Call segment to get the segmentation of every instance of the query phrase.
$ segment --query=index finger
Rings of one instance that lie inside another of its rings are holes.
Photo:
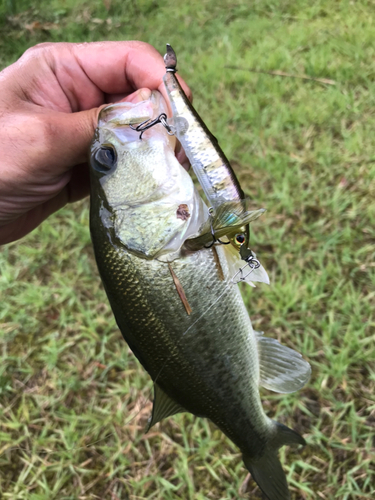
[[[137,90],[145,87],[151,90],[160,90],[168,104],[169,100],[164,87],[163,78],[165,71],[164,59],[155,48],[145,42],[135,41],[126,41],[124,42],[98,42],[79,44],[69,44],[82,72],[77,79],[67,82],[80,105],[80,109],[88,109],[101,105],[103,101],[94,103],[88,92],[87,82],[83,85],[82,79],[86,78],[99,90],[108,96],[129,94]],[[57,58],[56,63],[56,76],[63,85],[65,78],[61,73],[66,71],[65,58]],[[180,77],[180,82],[190,99],[191,91],[184,81]]]

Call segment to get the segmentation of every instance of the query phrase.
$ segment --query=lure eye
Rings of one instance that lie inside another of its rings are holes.
[[[112,169],[116,163],[117,158],[116,157],[116,153],[114,148],[110,146],[105,146],[98,148],[94,154],[95,162],[95,168],[102,173],[106,173]]]
[[[245,235],[241,233],[236,235],[235,236],[235,240],[238,244],[242,245],[245,241]]]

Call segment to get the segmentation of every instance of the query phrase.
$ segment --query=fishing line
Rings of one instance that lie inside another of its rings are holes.
[[[121,425],[125,426],[129,425],[143,410],[149,402],[152,402],[151,395],[157,381],[171,357],[170,355],[163,364],[153,382],[152,386],[148,392],[148,397],[146,396],[139,410],[127,421]],[[214,301],[182,334],[182,338],[206,315],[217,303],[225,294],[230,287],[238,282],[233,281],[234,275],[226,285],[223,291]],[[87,449],[113,436],[116,432],[112,432],[84,446],[68,448],[65,451],[77,451]],[[40,451],[38,455],[44,455],[57,453],[61,450],[51,450],[47,451]],[[13,448],[8,448],[9,451],[19,450],[22,451],[30,451],[25,447],[18,446]],[[179,341],[176,346],[178,346],[181,341]]]
[[[193,324],[188,327],[182,334],[183,338],[189,330],[194,327],[211,308],[219,301],[226,292],[230,285],[235,284],[230,281],[227,285],[222,293],[201,315],[195,320]],[[171,357],[170,355],[165,361],[158,373],[153,382],[153,387],[154,387],[156,383],[167,363]],[[176,347],[179,347],[178,346],[181,341],[181,339],[178,343],[177,341]]]
[[[242,280],[235,281],[235,277],[238,275],[238,271],[227,283],[222,293],[215,299],[213,303],[209,305],[203,313],[182,333],[182,338],[205,316],[219,301],[226,293],[231,286],[237,284]],[[145,400],[138,412],[130,418],[131,419],[122,425],[126,426],[134,420],[143,410],[150,401],[152,403],[151,394],[154,389],[156,383],[163,371],[168,362],[172,358],[169,356],[165,361],[159,371],[154,380],[149,392],[149,398],[145,397]],[[78,450],[87,448],[92,446],[105,439],[115,434],[111,433],[106,436],[83,447],[75,448]],[[181,339],[176,345],[176,348],[181,343]],[[253,268],[249,274],[254,270]]]
[[[220,300],[225,295],[229,288],[243,280],[240,278],[237,280],[235,279],[239,274],[241,270],[237,271],[227,283],[223,291],[189,327],[183,332],[181,340],[177,342],[176,347],[181,343],[182,339]],[[149,402],[153,402],[151,395],[159,378],[168,362],[172,358],[169,356],[162,365],[152,384],[147,396],[144,397],[144,401],[140,406],[139,410],[135,414],[131,416],[129,420],[120,425],[124,426],[124,427],[128,425],[142,412]],[[101,442],[115,435],[115,432],[111,432],[101,438],[94,441],[84,446],[68,448],[65,451],[76,451],[88,449]],[[52,450],[48,451],[40,451],[38,455],[44,455],[57,453],[61,450]],[[8,448],[9,451],[19,450],[23,451],[27,451],[29,450],[25,447],[18,446],[13,448]],[[247,276],[253,272],[255,268],[249,268],[251,269]]]
[[[205,317],[207,313],[215,307],[220,300],[227,292],[232,285],[237,284],[241,281],[244,281],[243,274],[243,268],[240,268],[238,272],[233,275],[231,279],[229,279],[223,291],[189,327],[182,333],[181,338],[175,345],[176,348],[180,345],[183,339],[188,333],[191,330]],[[121,425],[126,426],[130,424],[144,409],[149,402],[152,401],[151,394],[154,389],[156,384],[167,364],[171,358],[169,355],[161,367],[154,380],[151,387],[140,406],[139,410]],[[116,431],[109,433],[102,437],[86,445],[70,448],[66,448],[67,451],[75,451],[87,449],[107,439],[116,434]],[[47,451],[40,451],[39,455],[53,454],[58,452],[61,450],[51,450]],[[18,447],[8,448],[9,451],[18,450],[28,451],[27,447],[16,446]],[[250,272],[246,275],[245,279],[255,270],[250,266]],[[234,279],[238,276],[240,276],[238,280]],[[201,251],[206,251],[202,249]]]
[[[194,322],[193,324],[188,327],[186,331],[181,335],[184,336],[188,333],[189,330],[195,326],[197,322],[201,320],[203,316],[205,316],[209,310],[211,310],[215,305],[223,296],[226,292],[229,287],[233,284],[234,284],[231,279],[226,286],[224,290],[214,302],[209,306],[208,307]]]
[[[192,328],[211,310],[224,295],[227,291],[230,286],[237,284],[244,280],[240,279],[237,281],[235,281],[235,277],[238,275],[241,270],[235,273],[231,279],[228,282],[222,293],[217,297],[213,303],[209,306],[207,308],[186,330],[181,334],[183,338],[188,332]],[[171,357],[170,355],[165,361],[153,382],[153,388],[156,383],[167,363]],[[247,276],[253,272],[255,268],[252,268],[250,272],[249,272]],[[178,346],[181,340],[175,345]]]
[[[181,334],[181,340],[177,342],[176,347],[178,347],[181,342],[183,337],[216,305],[220,300],[227,292],[230,287],[237,284],[242,281],[242,279],[234,280],[241,270],[235,273],[232,277],[227,283],[223,291],[189,327]],[[164,362],[156,376],[150,389],[148,399],[146,395],[144,402],[141,406],[138,412],[134,415],[126,422],[122,425],[126,426],[130,423],[141,413],[148,403],[153,401],[151,398],[151,394],[154,389],[157,382],[164,369],[171,357],[170,355]],[[104,437],[89,444],[84,447],[72,448],[78,450],[87,448],[91,447],[99,442],[112,436],[114,432],[104,436]],[[251,269],[247,276],[253,272],[255,268],[251,268]]]
[[[230,287],[238,282],[234,281],[235,274],[228,282],[223,291],[207,309],[182,333],[182,338],[210,311],[225,294]],[[149,397],[146,396],[144,402],[141,406],[138,412],[134,415],[126,422],[121,425],[125,426],[129,425],[143,410],[149,402],[152,402],[151,395],[157,381],[169,360],[170,360],[171,356],[169,356],[165,361],[159,371],[153,382],[152,386],[149,391]],[[70,448],[69,451],[74,450],[78,450],[88,448],[93,446],[99,442],[108,438],[116,433],[113,432],[83,447],[74,448]],[[177,342],[177,347],[178,346],[181,341]]]

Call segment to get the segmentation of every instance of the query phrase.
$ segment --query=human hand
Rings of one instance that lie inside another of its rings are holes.
[[[56,44],[50,43],[38,45],[30,49],[15,63],[0,73],[0,245],[19,239],[31,231],[51,214],[70,202],[78,201],[89,193],[89,173],[86,158],[97,123],[98,112],[103,105],[123,100],[132,101],[147,99],[151,90],[159,90],[168,101],[162,80],[165,70],[163,58],[150,44],[138,42],[102,42],[78,44],[60,43]],[[181,81],[186,93],[191,96],[189,88]]]

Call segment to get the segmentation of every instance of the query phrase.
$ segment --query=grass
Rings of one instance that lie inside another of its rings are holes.
[[[113,39],[140,39],[150,42],[162,52],[168,40],[178,52],[181,72],[193,90],[196,106],[232,161],[245,189],[268,212],[253,225],[254,248],[272,278],[272,286],[243,291],[255,326],[301,352],[312,363],[313,377],[303,390],[288,396],[261,391],[266,413],[303,433],[309,444],[304,450],[282,449],[281,456],[294,499],[372,499],[375,495],[375,320],[374,253],[375,233],[375,97],[374,18],[372,2],[276,0],[226,2],[219,0],[181,2],[113,0],[54,0],[42,2],[8,0],[0,6],[0,67],[10,64],[30,46],[42,41],[79,41]],[[117,329],[96,270],[88,228],[88,205],[86,200],[59,212],[22,241],[2,247],[0,258],[0,497],[6,499],[48,500],[121,499],[210,499],[263,498],[242,465],[239,451],[209,422],[182,413],[160,424],[147,435],[142,432],[151,408],[151,383],[127,347]],[[267,72],[276,71],[335,80],[335,85],[246,71],[246,67]],[[243,71],[223,69],[228,64],[241,66]]]

